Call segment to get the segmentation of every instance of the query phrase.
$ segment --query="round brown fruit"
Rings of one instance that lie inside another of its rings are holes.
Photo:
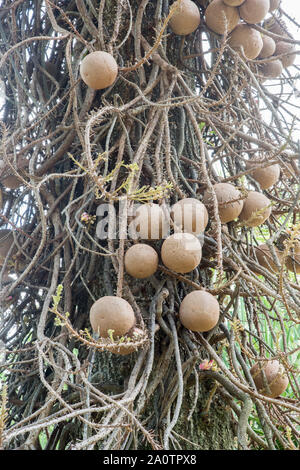
[[[261,189],[267,189],[271,187],[278,182],[280,175],[280,164],[275,164],[264,168],[258,168],[252,171],[251,176],[260,184]],[[259,165],[259,162],[254,159],[247,162],[246,167],[250,169],[252,165],[253,166]]]
[[[104,51],[94,51],[85,56],[80,66],[80,73],[81,77],[86,84],[91,88],[97,90],[106,88],[112,85],[117,77],[118,71],[118,66],[115,60],[112,55]]]
[[[255,253],[257,258],[258,264],[270,271],[273,271],[277,273],[279,272],[279,269],[276,264],[269,247],[267,244],[262,244],[255,247]],[[274,249],[277,256],[279,263],[281,262],[282,256],[282,252],[280,252],[275,246]]]
[[[202,255],[202,248],[198,239],[193,235],[189,233],[176,233],[170,236],[162,243],[161,253],[162,261],[167,268],[178,273],[188,273],[195,269],[200,263]]]
[[[206,208],[204,204],[200,201],[194,198],[184,198],[173,205],[171,211],[171,217],[175,225],[174,230],[176,232],[182,232],[180,231],[191,233],[197,235],[204,232],[208,222],[208,213]]]
[[[135,314],[130,304],[125,300],[119,297],[113,296],[104,296],[96,301],[92,306],[90,310],[90,321],[93,331],[99,334],[100,337],[106,338],[110,336],[110,330],[112,330],[113,337],[119,337],[124,335],[135,325]]]
[[[263,37],[262,35],[263,46],[258,56],[258,58],[265,59],[263,58],[267,58],[273,55],[275,51],[276,47],[276,43],[275,42],[271,37],[264,35]]]
[[[278,7],[279,9],[280,1],[281,0],[270,0],[270,3],[269,12],[276,10]]]
[[[239,21],[239,16],[238,9],[224,4],[222,0],[213,0],[206,9],[205,14],[206,25],[214,32],[221,35],[225,33],[226,29],[229,34],[237,25]],[[226,26],[226,21],[227,23],[227,29]]]
[[[228,42],[231,47],[238,50],[242,47],[245,55],[248,59],[254,59],[258,56],[262,49],[263,45],[263,41],[260,32],[256,30],[250,26],[245,24],[238,24],[231,34]]]
[[[288,270],[292,272],[296,271],[296,274],[300,274],[300,241],[296,241],[292,249],[291,250],[289,255],[286,260],[286,266]]]
[[[270,201],[266,196],[261,193],[254,191],[250,191],[247,197],[244,201],[243,209],[239,217],[240,221],[244,222],[246,226],[251,227],[255,227],[260,225],[264,223],[269,217],[271,213]]]
[[[201,332],[205,332],[210,330],[215,327],[218,322],[220,311],[219,304],[215,297],[207,292],[198,290],[192,292],[185,296],[180,306],[179,314],[180,320],[184,327],[192,331]]]
[[[239,8],[239,13],[241,18],[246,22],[251,24],[255,24],[260,22],[264,19],[267,14],[269,10],[270,5],[269,0],[246,0]]]
[[[173,32],[178,35],[186,35],[190,34],[196,30],[200,23],[200,14],[199,10],[197,6],[193,1],[189,0],[182,0],[180,5],[171,18],[169,24]]]
[[[231,221],[237,218],[241,212],[243,207],[243,200],[238,200],[241,196],[241,192],[232,185],[228,183],[218,183],[213,186],[216,196],[218,203],[219,216],[222,223],[226,223]],[[213,205],[211,196],[209,192],[205,191],[203,200],[204,204],[208,207],[211,212],[213,212]]]
[[[224,3],[229,6],[239,6],[246,0],[223,0]]]
[[[276,45],[276,49],[274,54],[275,56],[279,56],[282,54],[286,54],[279,58],[284,68],[290,67],[294,63],[296,58],[295,47],[293,44],[287,43],[283,41],[279,41]]]
[[[155,273],[157,269],[158,265],[158,256],[155,250],[150,246],[146,244],[140,243],[130,247],[125,254],[124,261],[126,272],[135,278],[140,279],[144,279],[149,277]]]
[[[249,370],[252,376],[257,389],[259,393],[263,395],[271,398],[275,398],[281,395],[286,389],[289,383],[288,378],[285,373],[282,365],[276,360],[271,360],[264,363],[257,363]],[[262,371],[264,371],[265,376],[268,387],[265,386],[264,383]]]
[[[132,235],[136,235],[142,239],[156,240],[158,239],[165,238],[168,233],[169,228],[169,224],[167,219],[162,208],[158,204],[150,203],[148,204],[144,204],[138,207],[136,211],[135,217],[131,226],[131,228],[137,232]]]
[[[276,78],[280,76],[281,75],[283,71],[283,67],[282,62],[278,59],[279,60],[274,60],[265,63],[260,66],[260,72],[266,80],[267,79]]]

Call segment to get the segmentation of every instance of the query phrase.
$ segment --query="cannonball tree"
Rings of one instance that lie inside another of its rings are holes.
[[[299,55],[298,22],[285,11],[286,1],[265,3],[258,16],[254,1],[191,0],[65,0],[2,0],[0,11],[0,186],[0,252],[0,388],[0,448],[34,450],[224,449],[263,450],[299,449],[299,296],[300,194],[298,94]],[[240,31],[251,32],[250,39],[234,40]],[[97,309],[97,327],[91,314],[105,298],[105,308]],[[257,51],[249,53],[251,37],[257,38]],[[262,49],[268,42],[273,44],[268,52]]]

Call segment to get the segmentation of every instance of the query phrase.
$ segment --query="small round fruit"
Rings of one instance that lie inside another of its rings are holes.
[[[269,217],[271,213],[271,208],[269,199],[263,194],[255,191],[250,191],[247,197],[244,201],[243,209],[239,217],[240,221],[244,222],[245,225],[249,227],[255,227],[260,225],[264,223]]]
[[[296,58],[295,47],[293,44],[284,42],[285,41],[278,41],[276,45],[276,49],[274,54],[275,56],[279,56],[282,54],[286,54],[279,58],[282,63],[283,67],[285,68],[289,67],[294,64]]]
[[[115,60],[112,55],[104,51],[94,51],[85,56],[80,66],[80,73],[83,80],[90,88],[97,90],[106,88],[112,85],[117,77],[118,71],[118,66]]]
[[[218,322],[220,311],[219,304],[215,297],[207,292],[198,290],[192,292],[185,296],[180,306],[179,314],[180,320],[184,327],[192,331],[201,332],[205,332],[210,330],[215,327]]]
[[[257,363],[249,370],[252,376],[257,389],[259,393],[263,395],[271,398],[275,398],[281,395],[286,389],[289,383],[288,378],[285,373],[284,368],[277,360],[272,360],[265,363]],[[266,378],[267,388],[264,384],[263,376],[262,372],[263,370]]]
[[[195,269],[200,263],[202,255],[202,248],[198,239],[193,235],[189,233],[176,233],[170,236],[162,243],[161,253],[162,261],[167,268],[178,273],[188,273]]]
[[[282,73],[283,71],[283,67],[282,62],[278,59],[279,60],[274,60],[265,63],[260,66],[260,73],[267,79],[275,78],[279,77]]]
[[[263,45],[263,41],[260,32],[256,30],[250,26],[246,24],[238,24],[231,34],[228,42],[231,47],[238,50],[242,47],[245,55],[248,59],[254,59],[258,56],[262,49]]]
[[[158,239],[165,238],[168,233],[169,229],[169,222],[166,217],[162,208],[158,204],[151,203],[147,204],[144,204],[138,207],[136,211],[135,217],[131,225],[131,229],[135,230],[132,236],[136,236],[141,239],[157,240]]]
[[[270,5],[269,0],[246,0],[239,8],[240,17],[247,23],[254,24],[261,22],[267,14],[269,10]]]
[[[286,266],[288,270],[292,272],[296,271],[296,274],[300,274],[300,241],[296,241],[292,249],[291,250],[289,255],[286,260]]]
[[[90,321],[93,331],[99,334],[100,337],[106,338],[110,336],[110,330],[112,330],[113,337],[119,337],[124,335],[135,325],[135,314],[130,304],[125,300],[119,297],[113,296],[104,296],[96,301],[92,306],[90,310]]]
[[[173,32],[178,35],[186,35],[190,34],[196,30],[200,23],[200,14],[199,10],[197,6],[193,1],[189,0],[182,0],[180,5],[171,18],[169,24]]]
[[[175,226],[173,231],[180,232],[187,232],[192,234],[197,235],[204,232],[208,222],[208,213],[206,208],[204,204],[200,201],[194,198],[185,198],[180,200],[172,206],[171,213],[171,217],[173,221]]]
[[[258,56],[258,58],[265,59],[263,58],[267,58],[273,55],[275,51],[276,47],[276,44],[274,40],[270,37],[266,35],[264,35],[263,37],[262,35],[263,46]]]
[[[149,277],[155,273],[157,269],[158,265],[158,256],[155,250],[150,246],[146,244],[140,243],[130,247],[125,254],[124,261],[126,272],[135,278],[140,279],[144,279]]]
[[[252,171],[251,175],[260,185],[261,189],[267,189],[271,187],[278,182],[280,175],[280,164],[275,164],[264,168],[258,168]],[[247,168],[251,168],[253,166],[259,165],[259,162],[255,161],[255,159],[251,159],[253,160],[248,161],[246,165]]]
[[[242,3],[246,0],[223,0],[224,3],[229,6],[238,6],[242,5]]]
[[[232,221],[238,217],[242,210],[243,206],[243,200],[238,200],[241,196],[241,192],[232,185],[228,183],[218,183],[213,186],[216,196],[218,203],[219,216],[222,223],[226,223]],[[204,204],[208,207],[213,214],[213,207],[211,194],[207,191],[205,191],[203,199]]]
[[[268,245],[266,244],[262,244],[255,247],[255,253],[257,258],[258,264],[270,271],[273,271],[277,273],[279,272],[279,269],[276,264],[272,254]],[[274,249],[277,256],[279,263],[281,262],[282,256],[282,252],[280,252],[275,246]]]
[[[277,9],[278,7],[279,9],[280,1],[281,0],[270,0],[270,3],[269,12],[271,12]]]
[[[239,21],[239,16],[238,9],[227,5],[221,0],[213,0],[206,9],[205,14],[205,18],[206,24],[211,30],[220,35],[224,34],[227,29],[227,33],[229,33],[236,27]]]

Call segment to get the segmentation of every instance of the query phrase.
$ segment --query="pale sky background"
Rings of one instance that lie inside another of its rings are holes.
[[[300,142],[300,70],[297,71],[294,67],[290,69],[296,79],[294,83],[294,95],[292,100],[294,105],[296,104],[299,107],[297,111],[294,110],[297,108],[293,108],[294,112],[296,112],[296,117],[297,119],[295,132],[293,134],[293,140],[295,140],[295,134]],[[281,6],[284,11],[293,19],[299,24],[300,22],[300,0],[281,0]],[[300,29],[290,21],[289,22],[287,18],[283,18],[286,22],[288,24],[288,28],[295,40],[300,41]],[[295,62],[299,68],[300,66],[300,54],[298,54]],[[300,51],[300,45],[296,46],[296,50]]]

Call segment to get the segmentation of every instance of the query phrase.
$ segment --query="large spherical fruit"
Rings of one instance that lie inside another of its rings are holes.
[[[264,168],[258,168],[252,171],[251,175],[260,185],[261,189],[267,189],[271,187],[278,182],[280,175],[280,164],[275,164]],[[251,168],[251,166],[256,166],[260,163],[253,158],[252,160],[248,161],[246,165],[247,168]]]
[[[293,44],[287,43],[283,41],[279,41],[276,45],[276,49],[274,54],[275,56],[279,56],[282,54],[286,54],[279,58],[282,63],[283,67],[286,68],[294,64],[296,58],[295,47]]]
[[[109,330],[113,330],[113,337],[117,337],[125,335],[135,324],[135,315],[133,309],[127,301],[119,297],[113,296],[104,296],[96,301],[92,306],[90,310],[90,321],[94,332],[99,334],[99,336],[105,338],[109,337]]]
[[[192,292],[185,296],[180,306],[179,314],[180,320],[184,327],[193,331],[202,332],[208,331],[215,327],[218,322],[220,311],[219,304],[215,297],[207,292],[198,290]]]
[[[269,10],[270,5],[269,0],[246,0],[239,8],[240,17],[246,22],[251,24],[255,24],[260,22],[264,19],[267,14]]]
[[[285,391],[287,387],[289,382],[284,370],[283,366],[276,360],[272,360],[265,363],[260,362],[254,365],[250,370],[252,376],[257,389],[259,393],[263,395],[271,398],[275,398],[281,395]],[[264,371],[265,376],[268,387],[265,386],[264,383],[262,371]]]
[[[258,56],[258,58],[265,59],[263,58],[267,58],[273,55],[275,51],[276,47],[276,43],[275,42],[271,37],[264,35],[263,37],[262,35],[263,46]]]
[[[158,239],[165,238],[168,233],[169,229],[169,223],[166,217],[162,208],[158,204],[151,203],[147,204],[144,204],[138,207],[131,228],[135,230],[137,236],[142,239],[156,240]]]
[[[155,250],[150,246],[146,244],[140,243],[130,247],[125,253],[124,262],[127,273],[134,277],[138,279],[144,279],[149,277],[155,273],[157,269],[158,265],[158,256]]]
[[[213,31],[218,34],[224,34],[227,29],[227,33],[231,32],[237,25],[239,21],[239,16],[238,9],[227,5],[221,0],[213,0],[206,9],[205,14],[205,20],[208,27]]]
[[[265,79],[270,79],[279,77],[282,73],[283,71],[283,67],[282,62],[278,59],[279,60],[274,60],[265,63],[260,66],[260,72]]]
[[[171,18],[169,24],[172,30],[175,34],[182,35],[188,35],[196,30],[200,23],[200,14],[199,10],[197,6],[193,1],[189,0],[182,0],[180,5]]]
[[[223,3],[229,6],[239,6],[246,0],[223,0]]]
[[[232,185],[228,183],[218,183],[214,185],[214,189],[218,203],[219,216],[222,223],[226,223],[232,221],[238,217],[242,210],[243,206],[243,200],[237,200],[241,197],[241,193]],[[213,207],[212,198],[209,192],[207,190],[204,194],[203,202],[209,209],[213,214]]]
[[[256,30],[250,26],[245,24],[238,24],[231,34],[228,42],[231,47],[238,50],[242,47],[245,55],[248,59],[254,59],[258,56],[262,49],[263,45],[263,41],[260,32]]]
[[[258,263],[263,267],[272,272],[273,271],[277,273],[279,272],[279,269],[276,264],[270,249],[268,245],[266,244],[262,244],[255,247],[255,252],[257,259]],[[282,256],[282,252],[280,252],[275,246],[274,248],[275,252],[278,258],[279,263],[281,262]]]
[[[239,217],[240,221],[244,222],[246,226],[251,227],[255,227],[260,225],[264,223],[269,217],[271,213],[270,201],[266,196],[258,192],[254,191],[250,191],[247,197],[244,201],[243,209]]]
[[[280,4],[280,0],[270,0],[270,5],[269,10],[270,12],[276,10],[278,8]]]
[[[81,63],[80,68],[80,73],[83,80],[87,85],[93,89],[97,90],[107,88],[113,84],[117,76],[118,70],[118,66],[115,60],[112,55],[104,51],[96,51],[89,54],[85,57]]]
[[[292,272],[296,271],[296,274],[300,274],[300,241],[296,241],[296,242],[291,250],[289,255],[286,260],[286,266],[288,270]]]
[[[176,232],[187,232],[192,234],[197,235],[204,232],[208,222],[208,213],[206,208],[204,204],[200,201],[196,199],[192,198],[184,198],[173,205],[171,211],[171,217],[175,225],[174,230]]]
[[[202,248],[198,239],[193,235],[189,233],[176,233],[169,236],[163,243],[161,250],[162,261],[167,268],[178,273],[186,273],[190,272],[198,266],[201,260],[202,254]]]

